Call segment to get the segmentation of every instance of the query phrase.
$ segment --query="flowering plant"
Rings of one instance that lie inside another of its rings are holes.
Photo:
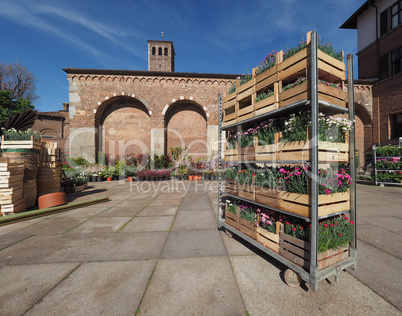
[[[236,148],[237,138],[236,132],[232,131],[230,131],[229,134],[228,138],[226,140],[228,145],[228,149],[234,149]]]
[[[265,91],[267,92],[262,92],[257,95],[256,98],[256,102],[258,102],[262,100],[266,99],[274,95],[274,91],[270,90]]]
[[[238,77],[239,83],[240,86],[246,83],[252,79],[252,75],[250,74],[242,74],[242,75]]]
[[[376,152],[377,156],[402,156],[402,147],[398,148],[400,147],[389,145],[385,145],[387,146],[378,147],[376,148]]]
[[[319,195],[346,192],[352,183],[352,180],[349,174],[347,174],[346,169],[340,168],[342,169],[319,169],[318,173],[319,177]],[[311,167],[305,167],[301,168],[297,167],[292,168],[284,168],[278,169],[285,186],[285,191],[294,193],[307,194],[308,181],[311,179]]]
[[[303,35],[301,39],[299,42],[298,46],[296,47],[287,48],[283,55],[283,60],[285,60],[294,55],[298,52],[302,50],[306,47],[307,47],[307,41],[304,41]]]
[[[344,246],[347,246],[353,236],[353,228],[354,222],[350,220],[345,214],[319,221],[318,236],[318,252],[321,253],[329,249],[337,249]],[[299,219],[291,217],[293,218],[287,218],[284,227],[284,232],[296,238],[310,242],[311,225]]]
[[[267,55],[260,63],[256,68],[256,73],[259,74],[263,73],[265,71],[275,65],[276,60],[275,56],[276,52],[274,50],[273,53],[268,53]]]
[[[33,129],[29,128],[25,131],[17,130],[14,128],[8,129],[8,130],[2,127],[1,130],[1,134],[4,135],[4,140],[7,141],[14,141],[31,140],[31,136],[33,135],[34,141],[39,141],[40,139],[40,132],[36,131],[32,131],[32,130]]]
[[[229,167],[224,170],[225,178],[228,179],[236,179],[238,172],[236,167]]]
[[[252,184],[253,182],[253,178],[255,175],[252,171],[245,169],[247,170],[242,170],[238,171],[237,179],[240,184]]]
[[[228,93],[229,94],[230,94],[236,91],[236,82],[235,80],[229,88]]]
[[[258,137],[258,144],[259,146],[264,145],[273,144],[275,139],[275,133],[279,132],[278,121],[274,119],[270,119],[269,121],[261,123],[261,125],[257,127]]]
[[[255,173],[255,184],[261,187],[276,189],[277,187],[277,181],[279,177],[279,173],[277,169],[276,169],[266,168],[268,169],[256,170]]]
[[[295,87],[296,86],[300,85],[305,81],[308,79],[305,77],[299,77],[294,83],[288,84],[282,88],[282,92],[283,92],[290,89]]]
[[[226,204],[227,206],[226,210],[233,214],[237,214],[237,208],[239,203],[236,200],[232,199],[227,199],[227,204]]]
[[[253,223],[255,223],[256,215],[255,211],[254,210],[251,206],[245,205],[239,205],[240,211],[240,217]]]
[[[376,165],[377,169],[384,169],[397,170],[401,170],[402,168],[402,160],[398,157],[392,157],[390,158],[386,158],[376,159]]]
[[[253,140],[256,135],[258,135],[258,129],[256,128],[249,128],[249,129],[243,132],[237,132],[237,134],[238,144],[240,148],[251,147],[253,146]]]

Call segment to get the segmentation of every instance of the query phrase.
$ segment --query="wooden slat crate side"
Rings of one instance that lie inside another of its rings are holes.
[[[229,120],[222,123],[222,127],[225,127],[236,123],[237,121],[237,119],[232,119],[234,120]]]
[[[291,242],[289,242],[281,238],[280,241],[280,247],[292,253],[305,260],[309,261],[310,257],[310,248],[305,248],[299,247],[293,243]]]
[[[297,94],[295,94],[291,97],[285,100],[281,101],[279,101],[279,108],[282,108],[291,104],[308,100],[308,92],[307,91]],[[293,89],[295,89],[294,87]],[[286,90],[285,92],[287,92]],[[295,90],[294,92],[296,92]]]
[[[278,71],[282,72],[293,65],[303,60],[307,60],[307,48],[304,49],[294,55],[290,57],[284,61],[278,64]]]
[[[224,155],[224,161],[229,162],[237,162],[238,160],[238,155],[234,155],[230,156],[226,155],[225,157]]]
[[[254,239],[256,239],[256,228],[257,228],[256,224],[244,219],[240,217],[239,219],[239,223],[240,231],[247,235],[248,236]]]
[[[248,106],[238,110],[237,115],[239,117],[240,117],[253,112],[253,105],[250,105]],[[251,117],[253,117],[252,115]]]
[[[340,249],[330,249],[323,253],[318,254],[318,264],[319,270],[320,270],[340,261],[341,261],[349,257],[349,249],[348,247],[344,247]]]
[[[254,117],[254,113],[252,110],[250,113],[242,116],[239,116],[238,114],[237,118],[237,122],[241,122],[243,121]]]
[[[234,113],[232,113],[227,115],[225,114],[223,118],[224,122],[225,121],[236,119],[237,114],[236,113],[235,111]]]
[[[268,248],[278,253],[279,253],[280,249],[279,242],[279,232],[275,234],[264,229],[260,227],[257,227],[256,232],[256,238],[258,242],[259,242]]]
[[[226,212],[225,215],[225,223],[226,223],[235,228],[238,230],[240,229],[239,224],[239,216],[229,212]]]
[[[254,103],[254,109],[256,110],[271,106],[278,102],[279,100],[279,95],[273,95],[265,99],[259,101]]]
[[[255,188],[255,201],[271,207],[278,208],[279,202],[279,195],[278,191],[274,189],[264,188],[256,185]]]
[[[320,60],[318,60],[318,63],[319,77],[323,77],[324,76],[320,75],[320,71],[324,72],[333,76],[339,80],[345,81],[346,78],[345,73],[345,72],[334,67]]]
[[[254,110],[254,117],[265,114],[266,113],[270,112],[279,108],[279,103],[274,103],[274,104],[267,107],[264,107],[260,109],[256,110]]]
[[[278,81],[278,65],[273,65],[272,67],[257,75],[256,74],[255,80],[257,88],[261,83],[261,82],[267,80],[265,79],[273,77],[276,78],[274,81]]]
[[[340,61],[333,57],[329,55],[318,49],[317,52],[317,56],[320,62],[321,61],[322,61],[329,65],[338,69],[339,70],[344,72],[346,69],[345,63],[341,61]]]
[[[232,92],[232,93],[225,96],[224,95],[223,102],[225,103],[229,102],[234,99],[235,99],[236,95],[236,91]]]
[[[283,81],[290,77],[294,77],[298,76],[299,77],[303,76],[304,77],[306,76],[307,68],[307,59],[303,59],[289,67],[279,72],[279,80]]]
[[[279,102],[283,102],[293,97],[303,93],[307,93],[308,89],[308,84],[307,80],[302,83],[301,84],[287,90],[283,91],[279,93]]]
[[[234,100],[231,100],[227,102],[224,103],[222,107],[224,110],[228,109],[232,107],[235,107],[236,103],[236,99],[232,99]]]
[[[249,89],[254,87],[255,83],[255,78],[252,78],[252,79],[245,83],[237,87],[237,100],[239,100],[239,95],[243,92]]]

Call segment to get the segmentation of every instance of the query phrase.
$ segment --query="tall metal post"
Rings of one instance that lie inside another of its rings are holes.
[[[313,31],[311,35],[310,52],[311,63],[310,63],[311,101],[311,110],[312,130],[310,142],[311,146],[311,170],[312,174],[311,189],[311,247],[310,278],[310,285],[314,291],[318,289],[318,265],[317,261],[318,237],[318,193],[319,188],[318,165],[318,128],[319,120],[318,85],[318,64],[317,49],[318,43],[317,36],[317,32]]]
[[[350,132],[349,145],[349,159],[350,175],[352,179],[352,184],[350,188],[350,219],[356,223],[356,169],[355,148],[355,124]],[[348,88],[348,110],[349,120],[354,121],[355,117],[354,87],[353,68],[353,54],[347,54],[347,66]],[[356,267],[357,261],[357,251],[356,224],[353,227],[353,237],[351,243],[350,255],[355,259],[354,268]]]
[[[218,225],[222,220],[222,195],[221,191],[222,177],[222,133],[221,129],[222,125],[222,96],[220,93],[218,96],[218,110],[219,108],[218,117]]]

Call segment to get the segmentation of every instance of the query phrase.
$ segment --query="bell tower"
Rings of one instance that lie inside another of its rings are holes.
[[[148,71],[165,72],[174,72],[175,67],[174,62],[175,57],[175,53],[172,41],[166,41],[148,40]]]

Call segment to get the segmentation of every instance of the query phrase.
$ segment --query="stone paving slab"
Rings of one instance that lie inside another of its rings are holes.
[[[177,213],[178,207],[176,206],[149,206],[145,208],[142,211],[136,215],[140,217],[143,216],[163,216],[174,215]]]
[[[402,218],[400,218],[393,216],[380,216],[372,217],[360,216],[359,218],[359,222],[364,222],[387,230],[402,235]]]
[[[166,231],[166,232],[170,230],[175,216],[154,216],[150,217],[136,217],[125,226],[120,232],[145,232],[162,231]]]
[[[251,246],[246,242],[235,236],[229,238],[224,231],[220,231],[221,236],[223,240],[225,247],[229,256],[238,256],[253,255],[255,254],[254,250],[256,249],[252,246]]]
[[[367,243],[402,260],[402,235],[392,232],[383,228],[371,225],[367,223],[357,221],[357,236],[359,240],[363,240]]]
[[[46,234],[50,235],[57,234],[61,234],[73,228],[81,223],[85,222],[87,220],[86,218],[70,217],[52,217],[25,227],[17,231],[18,234],[39,234],[41,235]]]
[[[3,236],[16,231],[20,230],[20,229],[31,225],[45,220],[47,218],[43,217],[38,217],[40,218],[36,218],[23,221],[10,224],[2,226],[0,226],[0,236]]]
[[[180,207],[181,210],[195,210],[208,209],[212,209],[209,197],[206,193],[194,193],[190,195],[186,195],[183,199],[181,204]]]
[[[176,200],[177,199],[173,200],[156,200],[149,204],[149,206],[179,206],[181,202],[181,200]]]
[[[196,230],[213,229],[217,229],[217,222],[215,216],[211,210],[185,210],[187,211],[180,210],[177,214],[174,224],[172,228],[173,231],[184,230]],[[191,218],[191,226],[189,223],[189,218]]]
[[[32,306],[56,286],[75,269],[80,264],[76,263],[60,263],[56,264],[45,264],[23,265],[0,267],[0,315],[6,316],[22,315]]]
[[[358,239],[358,262],[356,270],[348,269],[349,272],[359,280],[364,280],[364,283],[372,289],[397,307],[402,311],[402,298],[401,293],[402,275],[401,271],[402,265],[402,260],[383,252],[381,249],[378,249]]]
[[[139,305],[149,279],[156,264],[156,260],[149,260],[147,261],[108,262],[84,263],[57,287],[46,296],[25,315],[28,315],[134,315]]]
[[[109,209],[97,215],[96,217],[133,217],[137,215],[145,206],[141,205],[137,205],[133,203],[133,205],[131,206],[116,206]]]
[[[250,315],[396,315],[400,315],[399,311],[386,301],[380,298],[363,284],[348,273],[341,272],[338,283],[334,283],[332,277],[329,282],[325,281],[320,282],[318,291],[313,291],[306,285],[292,289],[281,280],[281,269],[258,256],[243,256],[230,258],[245,306]]]
[[[167,237],[167,232],[144,232],[142,233],[124,233],[78,234],[48,235],[34,236],[0,251],[0,266],[15,264],[21,264],[63,262],[100,261],[121,260],[153,259],[158,258]]]
[[[6,248],[7,247],[11,245],[21,241],[34,235],[27,233],[29,234],[7,234],[0,237],[0,249]]]
[[[227,255],[221,236],[217,230],[193,230],[191,231],[172,231],[170,233],[161,255],[161,258],[186,258],[199,257],[222,256]]]
[[[117,232],[125,225],[131,220],[131,217],[113,217],[109,218],[105,217],[96,217],[88,220],[82,224],[74,228],[68,232],[68,234],[73,233],[73,234],[80,233],[113,233]]]
[[[56,215],[58,217],[80,217],[87,218],[95,216],[103,212],[109,208],[111,207],[104,206],[100,204],[96,207],[93,206],[89,207],[85,207],[74,209],[69,210],[61,212]]]
[[[227,257],[214,257],[210,258],[197,258],[171,259],[159,260],[142,302],[139,309],[139,315],[226,315],[230,316],[239,315],[245,315],[245,310],[229,261]]]

